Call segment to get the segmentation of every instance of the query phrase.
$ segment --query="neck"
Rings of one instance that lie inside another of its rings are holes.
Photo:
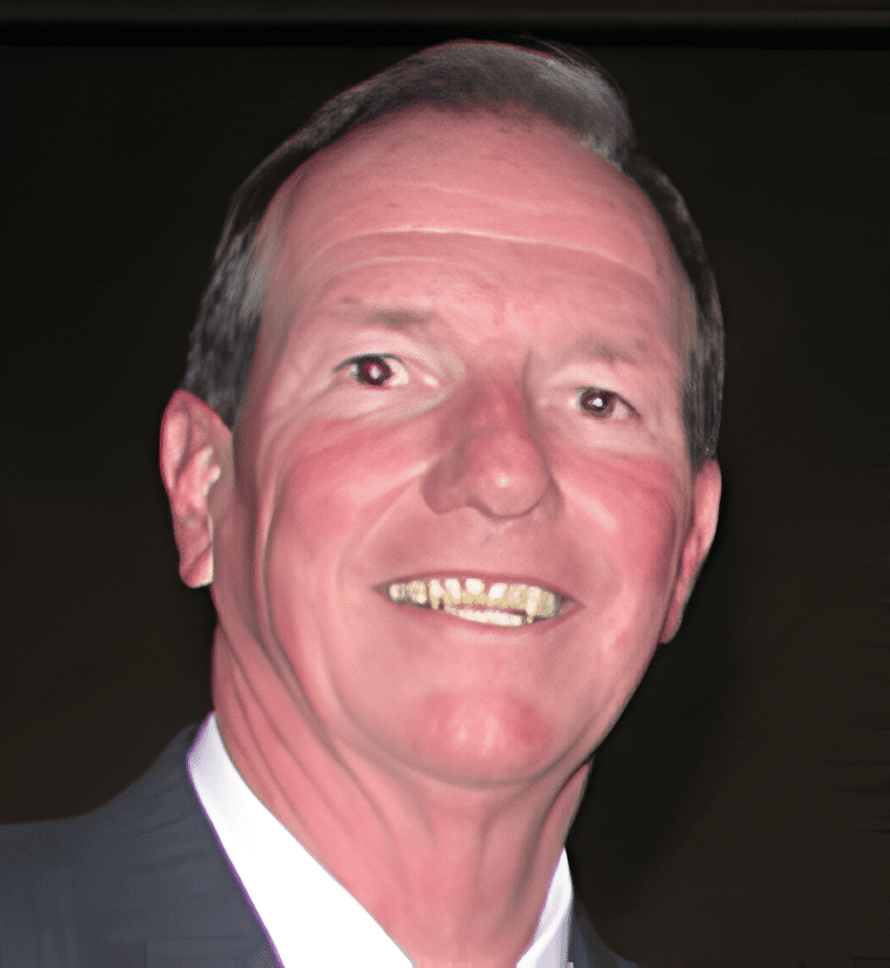
[[[214,655],[214,698],[220,733],[234,764],[253,792],[302,845],[361,903],[419,968],[454,966],[501,968],[514,966],[532,941],[552,876],[586,781],[589,763],[553,769],[524,783],[462,785],[358,754],[313,728],[275,678],[264,679],[262,688],[247,679],[218,634]]]

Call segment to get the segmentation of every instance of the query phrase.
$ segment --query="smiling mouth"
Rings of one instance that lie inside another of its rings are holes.
[[[560,595],[546,588],[531,584],[495,581],[488,584],[477,578],[466,578],[462,581],[455,577],[419,579],[389,584],[382,589],[392,602],[411,605],[428,610],[440,610],[461,619],[478,623],[506,627],[516,627],[546,620],[559,615],[563,600]]]

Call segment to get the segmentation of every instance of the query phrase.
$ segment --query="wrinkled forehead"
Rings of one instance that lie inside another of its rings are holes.
[[[618,263],[669,293],[674,305],[677,344],[684,356],[688,348],[694,311],[691,290],[659,216],[643,192],[619,170],[596,155],[577,136],[547,119],[526,114],[458,113],[424,108],[398,113],[357,128],[313,156],[282,186],[268,209],[259,233],[266,257],[269,291],[290,287],[298,277],[308,281],[334,250],[368,238],[420,232],[524,242],[568,253],[581,252]]]

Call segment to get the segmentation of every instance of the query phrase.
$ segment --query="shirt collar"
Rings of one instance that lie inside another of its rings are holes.
[[[214,714],[209,715],[188,754],[188,769],[196,794],[235,873],[269,937],[284,968],[307,964],[336,968],[353,968],[357,963],[370,968],[411,968],[410,960],[369,913],[327,870],[314,859],[252,792],[235,767],[222,741]],[[573,894],[567,859],[564,850],[555,869],[532,943],[517,964],[517,968],[565,968]]]

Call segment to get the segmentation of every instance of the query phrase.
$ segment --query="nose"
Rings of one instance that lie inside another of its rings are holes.
[[[521,517],[539,506],[553,484],[546,458],[530,424],[525,402],[520,391],[497,386],[475,393],[454,411],[443,415],[446,425],[443,436],[446,441],[442,453],[426,472],[422,486],[424,498],[434,513],[443,514],[465,507],[472,507],[491,519],[507,519]]]

